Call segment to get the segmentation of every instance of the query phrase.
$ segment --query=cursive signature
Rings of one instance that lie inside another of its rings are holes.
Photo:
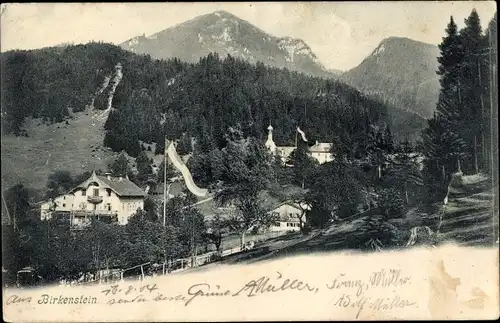
[[[354,288],[356,288],[356,295],[359,296],[368,289],[368,284],[362,282],[362,280],[356,279],[353,280],[340,278],[346,275],[345,274],[341,274],[338,276],[333,280],[331,285],[326,284],[326,287],[331,290],[332,289]]]
[[[238,296],[242,292],[247,292],[247,296],[251,297],[268,292],[276,292],[288,290],[293,290],[318,293],[318,288],[312,286],[308,283],[298,279],[282,279],[283,275],[279,272],[277,272],[278,276],[275,281],[271,281],[271,277],[263,276],[255,280],[252,280],[246,283],[239,291],[231,296]]]
[[[391,310],[397,308],[403,308],[415,305],[416,303],[406,299],[402,299],[400,296],[396,295],[392,297],[384,298],[377,298],[372,301],[372,298],[363,296],[361,297],[353,297],[347,294],[343,294],[333,305],[336,306],[346,308],[350,307],[357,309],[356,318],[357,319],[363,310],[364,308],[368,308],[379,311],[382,310]]]
[[[391,269],[387,270],[383,269],[377,272],[373,272],[369,279],[369,283],[370,283],[372,287],[398,287],[406,285],[411,284],[411,276],[402,276],[401,270]]]
[[[215,285],[215,289],[212,290],[210,285],[206,283],[201,283],[193,285],[188,289],[188,295],[193,297],[191,297],[186,301],[185,306],[187,306],[196,298],[201,296],[205,296],[209,297],[214,296],[228,296],[231,294],[230,290],[221,290],[219,285]]]

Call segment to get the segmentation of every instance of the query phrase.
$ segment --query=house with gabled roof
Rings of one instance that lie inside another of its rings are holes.
[[[277,146],[273,139],[273,128],[270,124],[268,128],[268,136],[266,141],[265,146],[270,153],[277,155],[281,158],[282,162],[286,164],[291,154],[296,148],[296,146]],[[314,158],[321,164],[333,161],[334,157],[332,153],[333,143],[325,143],[316,141],[314,145],[308,148],[310,155]]]
[[[110,222],[116,221],[122,225],[127,224],[130,217],[140,209],[143,209],[146,192],[129,180],[127,176],[111,176],[111,174],[97,175],[94,171],[89,178],[65,194],[46,202],[41,205],[41,216],[42,220],[51,218],[55,213],[60,217],[67,217],[70,222],[73,226],[81,227],[90,222],[93,217],[104,219]]]
[[[276,221],[270,226],[268,230],[273,232],[280,231],[300,231],[302,226],[306,223],[306,217],[303,211],[308,210],[309,206],[305,204],[301,205],[297,203],[290,201],[285,201],[278,203],[271,207],[268,212],[272,213],[276,217]]]

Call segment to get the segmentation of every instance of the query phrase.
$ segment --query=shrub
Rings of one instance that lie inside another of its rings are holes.
[[[301,230],[304,235],[306,235],[310,233],[312,229],[310,224],[309,223],[305,223],[302,228],[302,230]]]
[[[403,199],[398,191],[394,189],[390,188],[383,188],[379,193],[379,200],[378,202],[379,206],[386,218],[391,218],[398,217],[402,216],[405,210],[405,204]]]

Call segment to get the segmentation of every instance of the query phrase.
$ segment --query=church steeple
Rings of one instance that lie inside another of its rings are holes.
[[[271,124],[270,124],[267,129],[268,131],[268,137],[266,142],[265,145],[267,149],[274,153],[276,149],[276,145],[273,140],[273,128]]]

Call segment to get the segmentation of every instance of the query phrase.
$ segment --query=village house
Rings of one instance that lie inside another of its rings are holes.
[[[271,153],[276,154],[281,157],[283,163],[287,162],[290,155],[297,148],[294,146],[277,146],[273,139],[273,128],[270,124],[268,128],[268,137],[265,146]],[[309,151],[312,157],[316,159],[320,164],[332,161],[333,159],[333,155],[331,152],[333,145],[332,143],[321,143],[316,141],[315,145],[309,147]]]
[[[104,218],[110,221],[118,221],[119,224],[124,225],[128,223],[128,219],[139,209],[143,209],[146,193],[126,177],[114,177],[109,174],[104,176],[96,175],[94,171],[88,179],[67,193],[56,198],[41,205],[41,220],[49,219],[56,213],[60,216],[68,217],[72,226],[82,226],[88,223],[92,217]]]
[[[308,147],[312,157],[318,160],[319,163],[322,164],[328,162],[333,161],[333,156],[331,152],[331,150],[333,146],[333,144],[329,143],[321,143],[316,141],[315,145]]]
[[[273,207],[269,212],[273,214],[278,219],[271,227],[270,225],[269,231],[273,232],[284,231],[301,231],[301,224],[299,220],[302,215],[302,225],[306,224],[306,218],[302,211],[300,206],[295,203],[285,201]],[[308,205],[303,205],[303,209],[308,209]]]

